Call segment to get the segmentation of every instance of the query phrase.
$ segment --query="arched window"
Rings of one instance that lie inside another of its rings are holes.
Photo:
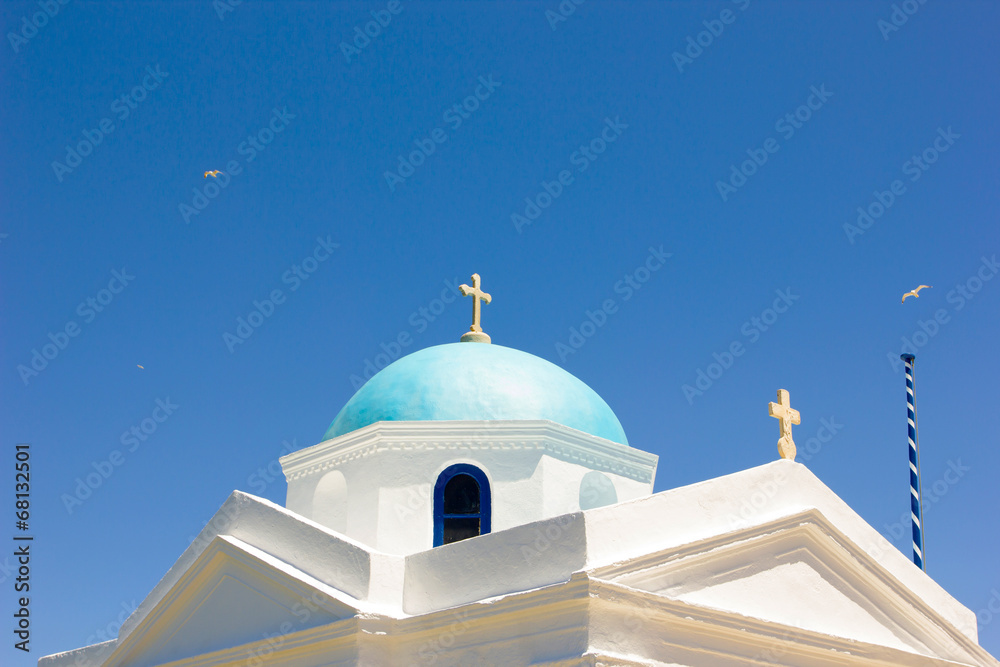
[[[467,464],[455,464],[444,470],[439,476],[434,489],[434,547],[489,533],[491,529],[491,498],[489,482],[485,474],[477,467]]]

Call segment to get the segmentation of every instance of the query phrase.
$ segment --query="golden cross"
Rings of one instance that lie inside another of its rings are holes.
[[[480,324],[481,316],[481,301],[487,304],[491,302],[491,295],[480,290],[481,279],[479,275],[475,273],[471,277],[473,285],[470,287],[464,284],[459,286],[463,296],[473,296],[473,322],[470,328],[471,332],[483,332]]]
[[[790,408],[790,396],[787,390],[779,389],[777,393],[778,402],[769,402],[769,415],[779,419],[780,431],[780,438],[778,442],[778,449],[781,457],[794,461],[796,450],[792,435],[792,425],[801,424],[799,411]]]

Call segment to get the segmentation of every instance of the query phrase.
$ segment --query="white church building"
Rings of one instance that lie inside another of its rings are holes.
[[[771,410],[781,419],[784,458],[756,468],[653,495],[657,457],[630,445],[612,409],[591,388],[553,363],[491,342],[479,326],[480,301],[490,302],[473,276],[474,325],[460,342],[422,349],[389,365],[360,388],[335,418],[321,442],[280,459],[289,485],[285,507],[237,490],[121,627],[117,639],[40,659],[38,667],[125,667],[487,665],[823,665],[1000,665],[978,645],[976,617],[882,537],[795,458],[789,424],[799,421],[784,396]]]

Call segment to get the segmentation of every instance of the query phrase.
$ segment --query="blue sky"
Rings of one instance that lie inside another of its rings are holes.
[[[316,444],[369,364],[458,338],[469,326],[469,302],[437,300],[476,271],[493,298],[482,319],[494,341],[556,362],[592,386],[616,410],[632,445],[659,455],[657,492],[774,461],[778,427],[766,410],[782,387],[803,416],[795,432],[802,462],[908,556],[905,384],[897,359],[907,343],[915,348],[929,575],[979,616],[982,646],[1000,655],[1000,588],[998,356],[998,96],[1000,7],[990,2],[878,2],[568,3],[491,3],[345,3],[56,3],[49,18],[37,2],[3,2],[0,264],[4,318],[0,388],[5,451],[0,496],[12,503],[15,443],[31,443],[32,654],[2,644],[0,662],[18,665],[95,640],[147,594],[234,488],[284,502],[285,484],[266,470],[286,450]],[[0,602],[7,619],[15,607],[12,576],[2,568]],[[111,470],[96,488],[78,489],[88,475]],[[901,295],[921,283],[934,286],[900,305]],[[13,518],[0,537],[14,537]]]

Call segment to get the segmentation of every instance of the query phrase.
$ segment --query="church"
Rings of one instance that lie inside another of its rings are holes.
[[[458,342],[430,347],[400,358],[362,385],[336,416],[319,443],[280,458],[288,486],[285,507],[236,490],[119,630],[118,639],[39,659],[39,666],[170,667],[370,665],[615,665],[1000,666],[979,644],[975,615],[899,552],[804,466],[796,462],[792,426],[800,420],[784,389],[770,408],[779,425],[779,458],[767,465],[653,494],[657,457],[631,445],[613,410],[594,390],[560,367],[530,354],[493,343],[480,325],[481,305],[491,301],[476,274],[460,291],[473,299],[473,324]]]

